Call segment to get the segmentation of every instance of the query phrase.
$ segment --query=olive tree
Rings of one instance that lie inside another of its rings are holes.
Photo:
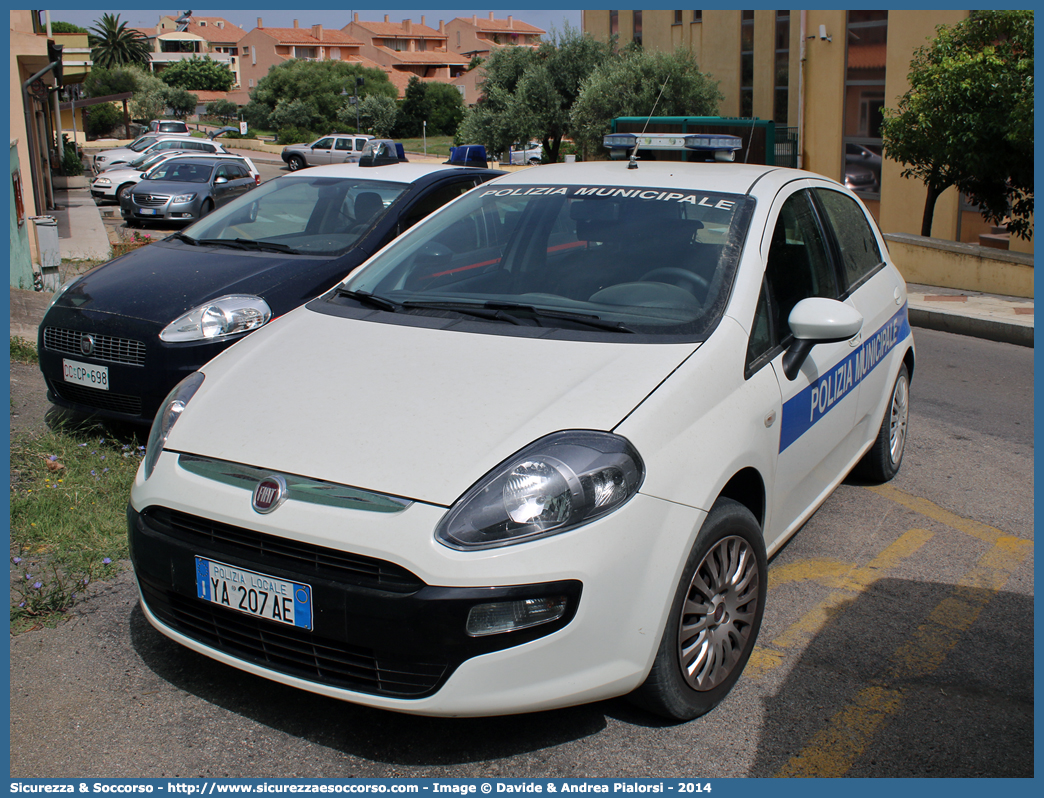
[[[979,207],[984,218],[994,224],[1007,220],[1009,232],[1028,240],[1032,235],[1033,193],[1033,57],[1034,30],[1033,11],[979,11],[954,26],[938,26],[935,40],[915,53],[909,75],[910,89],[901,97],[895,109],[885,109],[882,133],[885,156],[904,165],[902,176],[919,178],[928,188],[920,233],[930,237],[936,201],[943,191],[954,186]]]

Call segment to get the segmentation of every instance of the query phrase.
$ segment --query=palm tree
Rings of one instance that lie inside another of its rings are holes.
[[[146,37],[137,30],[127,28],[126,23],[121,22],[118,14],[114,15],[106,13],[102,17],[99,24],[89,30],[92,61],[97,66],[108,69],[117,66],[133,64],[147,65],[151,58],[150,46]]]

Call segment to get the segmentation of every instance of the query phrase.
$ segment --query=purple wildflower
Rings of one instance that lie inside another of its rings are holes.
[[[13,563],[17,565],[21,563],[22,562],[22,558],[15,556],[13,559]]]
[[[112,562],[110,558],[107,557],[102,560],[102,564],[104,565],[108,565]]]
[[[33,589],[39,589],[43,586],[42,582],[38,581],[33,584]]]

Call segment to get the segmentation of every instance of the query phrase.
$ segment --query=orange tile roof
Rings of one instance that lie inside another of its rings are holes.
[[[323,29],[322,34],[323,38],[320,40],[313,36],[310,28],[270,28],[266,27],[255,29],[275,39],[280,44],[288,44],[314,46],[330,45],[337,46],[362,46],[362,42],[339,29]]]
[[[457,17],[462,22],[474,25],[479,31],[484,32],[532,34],[543,34],[547,32],[531,24],[518,20],[496,19],[480,18],[474,19],[463,17]]]
[[[385,46],[380,46],[376,48],[398,62],[405,64],[426,64],[465,65],[471,60],[459,54],[446,52],[418,51],[397,51]]]
[[[411,24],[411,29],[407,32],[404,26],[400,23],[392,23],[360,21],[355,24],[370,32],[376,37],[415,38],[434,39],[448,39],[447,35],[420,23]]]

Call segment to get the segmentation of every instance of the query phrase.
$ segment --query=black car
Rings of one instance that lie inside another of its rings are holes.
[[[399,163],[330,165],[284,176],[265,183],[177,233],[115,259],[62,287],[40,325],[38,341],[40,366],[53,404],[122,421],[149,423],[169,391],[184,377],[247,334],[329,289],[398,234],[454,198],[503,172],[472,166]]]

